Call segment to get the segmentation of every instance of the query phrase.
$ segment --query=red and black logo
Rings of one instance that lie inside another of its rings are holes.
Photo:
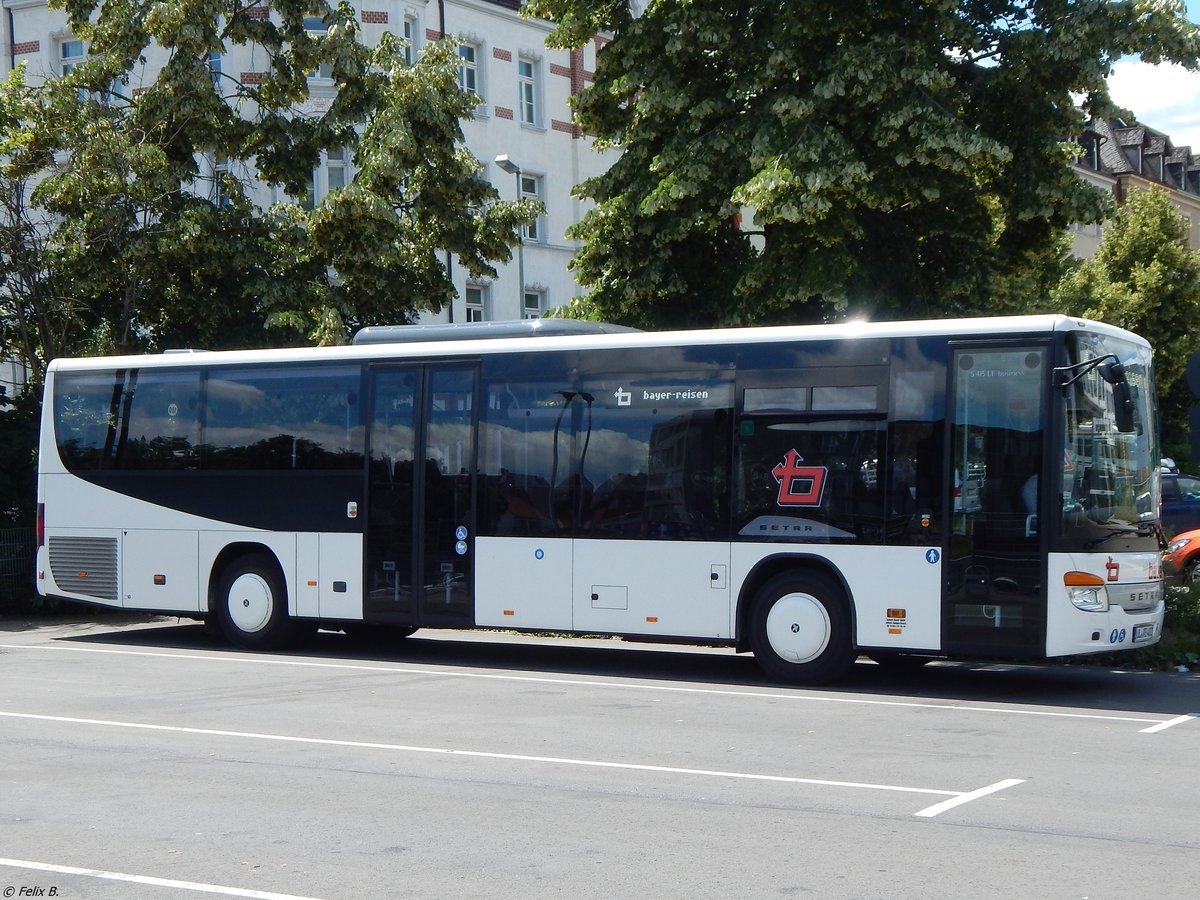
[[[806,506],[813,507],[820,506],[828,469],[825,467],[800,465],[804,460],[795,449],[787,451],[783,462],[774,467],[772,473],[779,485],[777,504],[784,507],[793,506]]]

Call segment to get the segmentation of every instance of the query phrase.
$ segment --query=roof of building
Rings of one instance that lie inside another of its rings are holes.
[[[1193,154],[1190,146],[1175,146],[1166,134],[1139,123],[1130,124],[1120,119],[1091,119],[1077,141],[1087,150],[1077,163],[1081,167],[1111,176],[1135,175],[1183,192],[1200,196],[1200,156]]]

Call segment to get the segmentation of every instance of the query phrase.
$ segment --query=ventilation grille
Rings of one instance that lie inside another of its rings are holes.
[[[64,590],[86,596],[115,602],[118,598],[118,577],[117,573],[118,543],[116,538],[74,537],[50,537],[48,543],[50,567],[56,584]]]

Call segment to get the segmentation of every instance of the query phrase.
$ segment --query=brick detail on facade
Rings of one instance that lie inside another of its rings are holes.
[[[16,43],[12,44],[12,51],[13,55],[21,55],[40,52],[40,40],[29,41]]]
[[[247,7],[244,11],[247,18],[258,20],[265,20],[269,19],[270,10],[268,6],[264,5],[260,6]]]
[[[361,19],[364,24],[385,25],[389,23],[389,13],[386,11],[378,11],[362,10],[361,15]]]
[[[425,35],[427,41],[436,41],[442,39],[442,33],[436,29],[426,28]]]
[[[240,83],[244,85],[261,85],[270,73],[267,72],[240,72]]]
[[[494,58],[503,61],[508,62],[512,62],[512,55],[511,51],[498,48],[493,48],[492,54]]]
[[[569,78],[571,85],[570,89],[572,94],[576,94],[583,90],[585,83],[594,81],[594,72],[584,69],[584,55],[582,50],[571,50],[570,55],[570,65],[566,66],[559,64],[550,63],[549,70],[552,75]]]
[[[586,73],[584,66],[584,54],[582,49],[575,49],[570,52],[570,62],[572,71],[571,86],[572,94],[577,94],[583,90]]]
[[[580,128],[576,125],[572,123],[554,119],[552,125],[553,130],[569,134],[574,138],[578,138],[582,136]]]
[[[499,106],[495,106],[495,116],[500,119],[513,120],[514,118],[514,111],[509,108]]]

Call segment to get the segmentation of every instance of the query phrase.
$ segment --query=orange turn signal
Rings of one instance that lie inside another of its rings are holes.
[[[1070,587],[1099,587],[1105,585],[1105,581],[1099,576],[1089,573],[1077,571],[1071,571],[1064,574],[1064,585]]]

